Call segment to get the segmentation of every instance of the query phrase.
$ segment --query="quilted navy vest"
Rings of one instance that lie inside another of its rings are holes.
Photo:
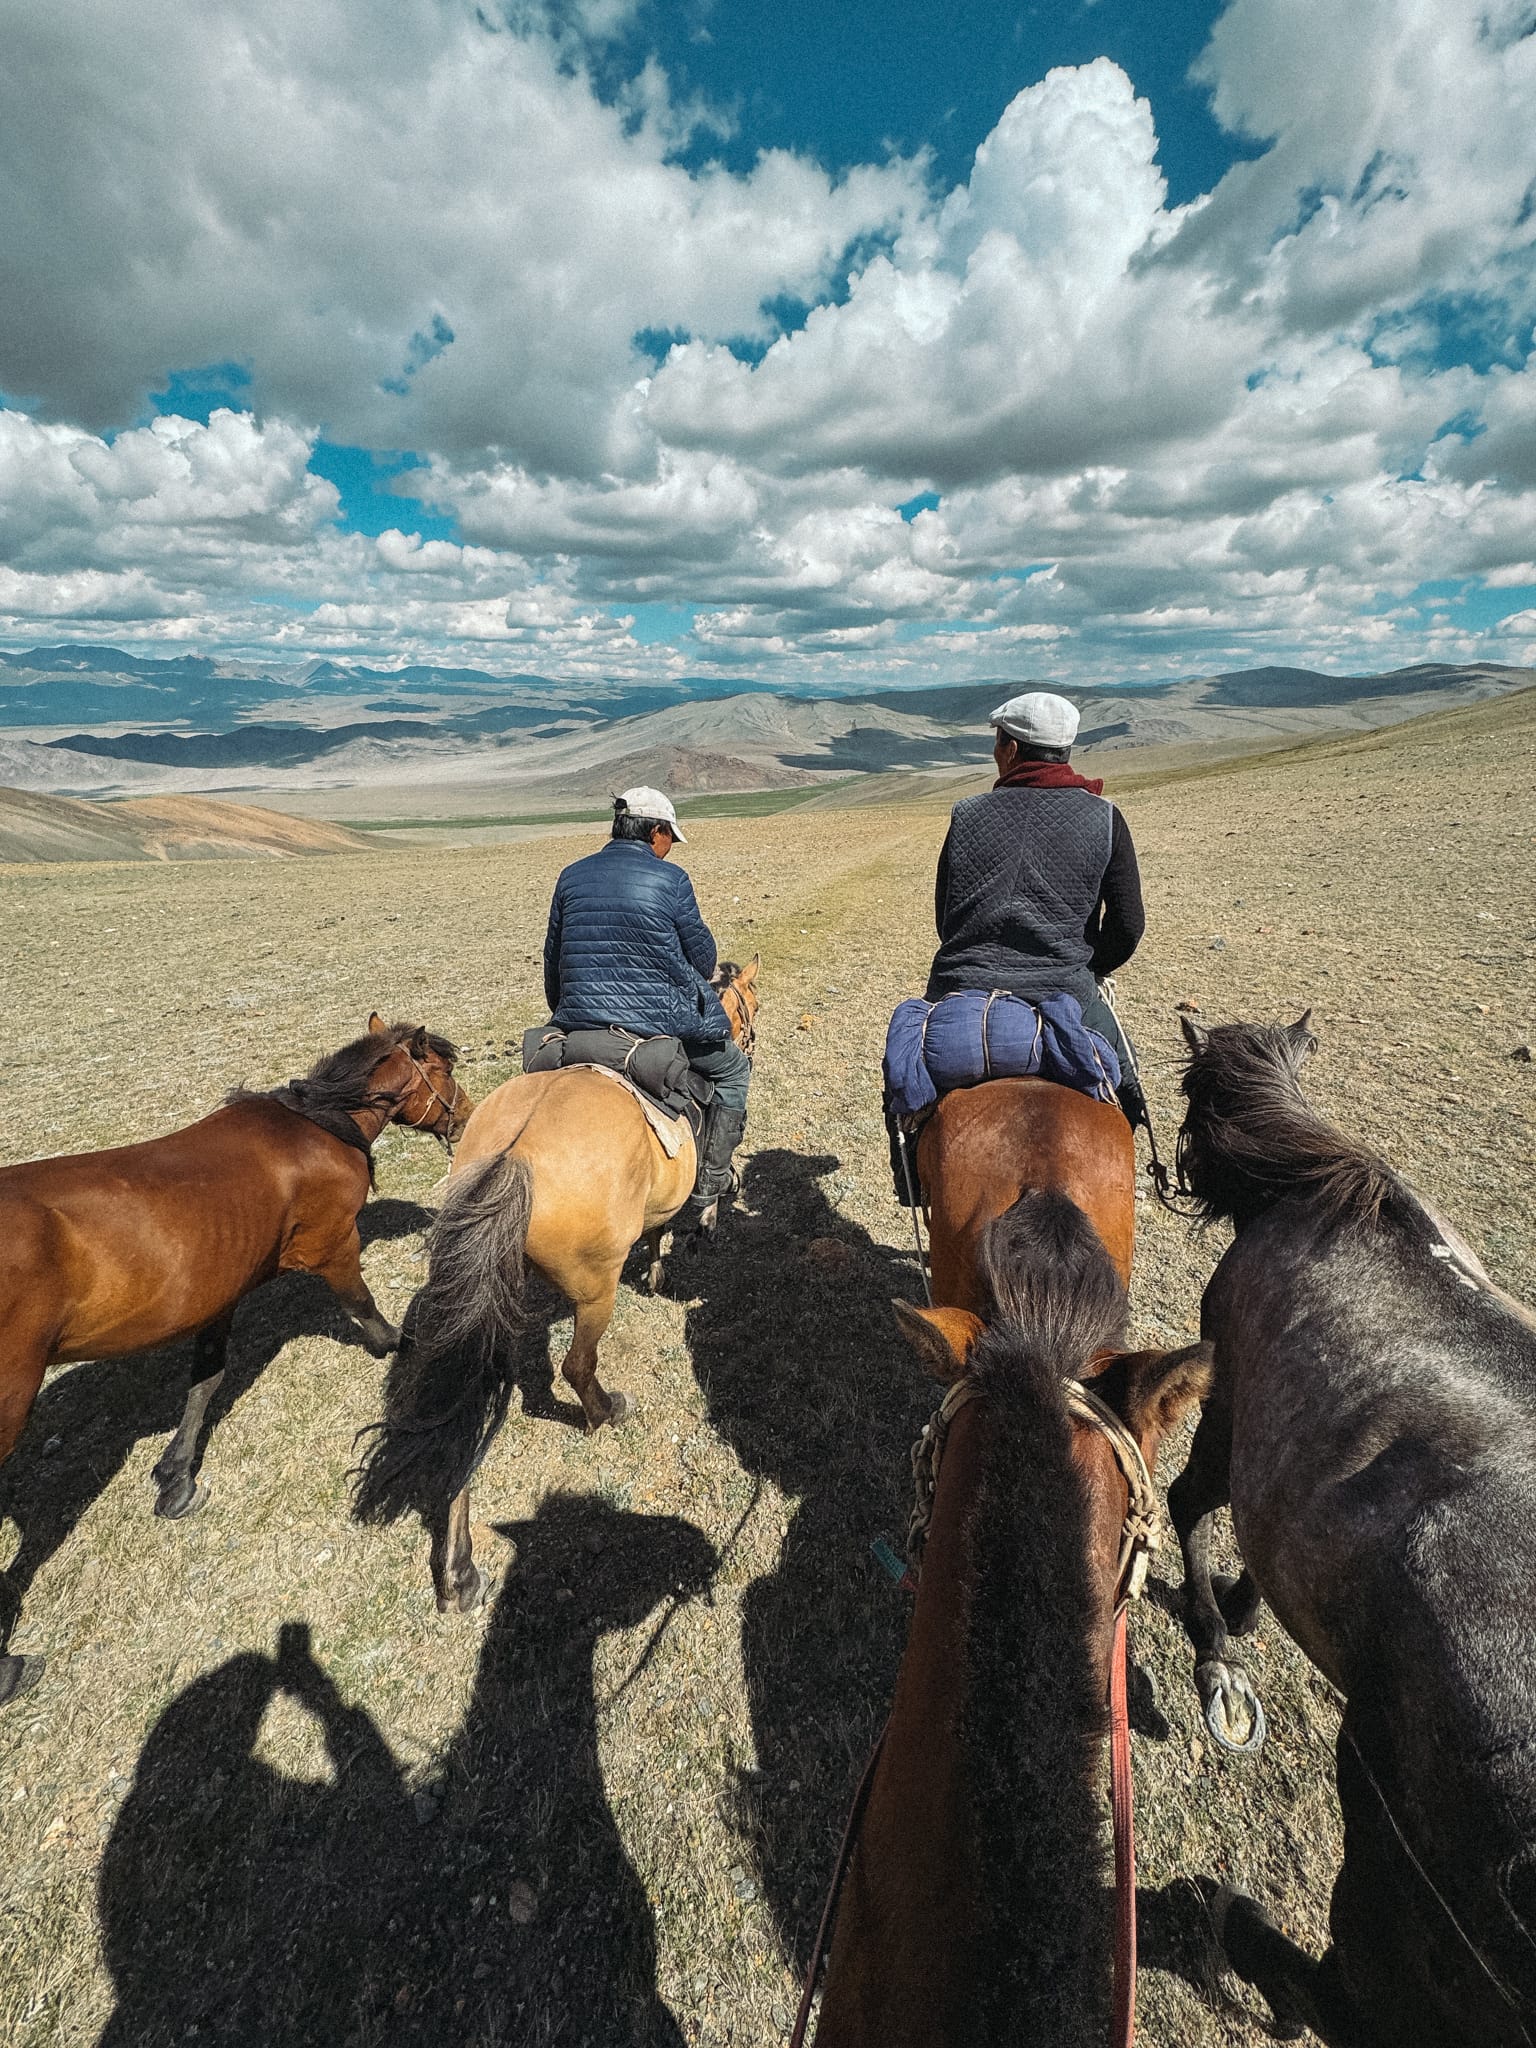
[[[1096,994],[1087,927],[1098,906],[1111,852],[1114,816],[1112,803],[1085,790],[1022,787],[985,792],[956,804],[941,864],[937,921],[941,943],[932,965],[926,995],[931,1002],[957,989],[998,989],[1031,998],[1062,991],[1085,1003]]]

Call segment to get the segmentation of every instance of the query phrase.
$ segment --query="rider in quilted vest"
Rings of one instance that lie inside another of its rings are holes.
[[[685,870],[665,865],[673,846],[686,844],[670,800],[659,791],[641,786],[616,798],[611,841],[597,852],[564,868],[555,885],[544,950],[544,982],[553,1021],[566,1030],[615,1026],[643,1037],[675,1036],[682,1041],[691,1066],[714,1083],[715,1092],[704,1117],[695,1190],[675,1222],[679,1229],[695,1228],[714,1202],[735,1190],[732,1156],[744,1133],[751,1065],[731,1036],[728,1019],[711,982],[718,954]]]
[[[1122,1056],[1121,1103],[1134,1126],[1146,1116],[1120,1027],[1097,984],[1129,960],[1142,936],[1145,922],[1136,855],[1124,817],[1102,794],[1102,782],[1081,777],[1069,764],[1080,715],[1068,699],[1032,691],[1012,698],[991,714],[998,779],[992,790],[956,804],[937,870],[935,911],[939,942],[925,994],[930,1002],[959,989],[1004,990],[1028,998],[1065,991],[1077,1000],[1086,1024],[1103,1035]]]

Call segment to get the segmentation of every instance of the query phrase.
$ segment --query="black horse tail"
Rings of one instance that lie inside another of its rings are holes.
[[[469,1480],[505,1418],[512,1390],[514,1346],[524,1327],[525,1246],[532,1205],[532,1177],[526,1162],[507,1149],[451,1182],[429,1237],[430,1275],[407,1311],[403,1341],[386,1386],[386,1418],[362,1434],[370,1439],[356,1474],[354,1518],[367,1523],[390,1523],[413,1508],[425,1515],[444,1508]]]
[[[982,1917],[981,2044],[1066,2039],[1099,1998],[1106,1929],[1083,1905],[1101,1876],[1100,1802],[1084,1776],[1084,1763],[1105,1723],[1092,1636],[1101,1597],[1091,1567],[1088,1497],[1075,1458],[1062,1380],[1080,1374],[1095,1353],[1123,1341],[1127,1294],[1104,1246],[1086,1216],[1059,1191],[1029,1191],[988,1229],[981,1248],[981,1278],[990,1301],[986,1330],[968,1365],[986,1401],[985,1438],[971,1514],[974,1570],[965,1656],[970,1677],[961,1721],[974,1809]]]

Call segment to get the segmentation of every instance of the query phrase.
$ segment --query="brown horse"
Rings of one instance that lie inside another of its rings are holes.
[[[237,1090],[219,1110],[183,1130],[128,1147],[35,1161],[0,1169],[0,1322],[7,1340],[0,1362],[0,1463],[10,1454],[51,1364],[132,1354],[196,1332],[191,1383],[181,1423],[154,1470],[157,1515],[174,1520],[195,1511],[207,1497],[193,1475],[198,1435],[223,1373],[234,1308],[245,1295],[281,1271],[309,1271],[328,1282],[379,1355],[398,1344],[398,1333],[381,1315],[361,1272],[357,1220],[372,1183],[371,1146],[386,1122],[400,1122],[447,1139],[458,1133],[472,1104],[452,1075],[457,1051],[446,1041],[411,1023],[386,1026],[375,1013],[364,1036],[318,1062],[307,1077],[266,1095]],[[41,1659],[0,1656],[0,1704],[40,1673]]]
[[[470,1479],[505,1416],[512,1389],[512,1352],[524,1325],[524,1265],[532,1264],[574,1307],[574,1331],[561,1373],[576,1394],[589,1432],[628,1415],[629,1397],[598,1382],[596,1352],[613,1314],[621,1271],[632,1246],[646,1239],[652,1288],[658,1284],[661,1236],[694,1187],[696,1154],[689,1134],[670,1157],[631,1092],[608,1071],[579,1066],[513,1078],[493,1091],[471,1116],[432,1236],[429,1278],[408,1312],[407,1339],[389,1379],[388,1410],[362,1461],[356,1511],[361,1520],[386,1523],[417,1507],[432,1530],[431,1566],[439,1611],[472,1609],[483,1597],[485,1581],[473,1559],[468,1510]],[[742,968],[723,962],[715,977],[734,1039],[749,1055],[755,1035],[757,959]]]
[[[1026,1188],[1059,1189],[1089,1218],[1122,1280],[1129,1284],[1135,1232],[1135,1150],[1132,1130],[1119,1106],[1039,1078],[1010,1078],[954,1090],[942,1098],[918,1140],[918,1166],[930,1213],[932,1284],[935,1304],[979,1309],[977,1256],[985,1226],[1008,1210]]]
[[[974,1242],[968,1286],[984,1310],[897,1307],[903,1325],[931,1369],[951,1390],[933,1430],[941,1441],[909,1640],[841,1897],[816,2040],[817,2048],[961,2048],[1080,2039],[1085,2017],[1103,2009],[1109,1971],[1097,1901],[1102,1873],[1099,1796],[1094,1781],[1133,1494],[1102,1424],[1089,1427],[1063,1381],[1079,1377],[1106,1405],[1143,1517],[1153,1505],[1146,1475],[1163,1434],[1209,1384],[1205,1348],[1124,1353],[1125,1285],[1086,1215],[1059,1189],[1027,1191]]]

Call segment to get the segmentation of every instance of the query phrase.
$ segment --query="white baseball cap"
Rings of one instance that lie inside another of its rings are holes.
[[[639,818],[665,824],[669,827],[676,843],[687,844],[686,837],[680,830],[672,803],[662,792],[647,786],[640,786],[621,793],[616,800],[616,808],[620,806]]]
[[[1079,711],[1069,700],[1049,692],[1028,692],[1009,699],[990,714],[989,723],[1009,737],[1027,745],[1043,747],[1072,747],[1081,721]]]

